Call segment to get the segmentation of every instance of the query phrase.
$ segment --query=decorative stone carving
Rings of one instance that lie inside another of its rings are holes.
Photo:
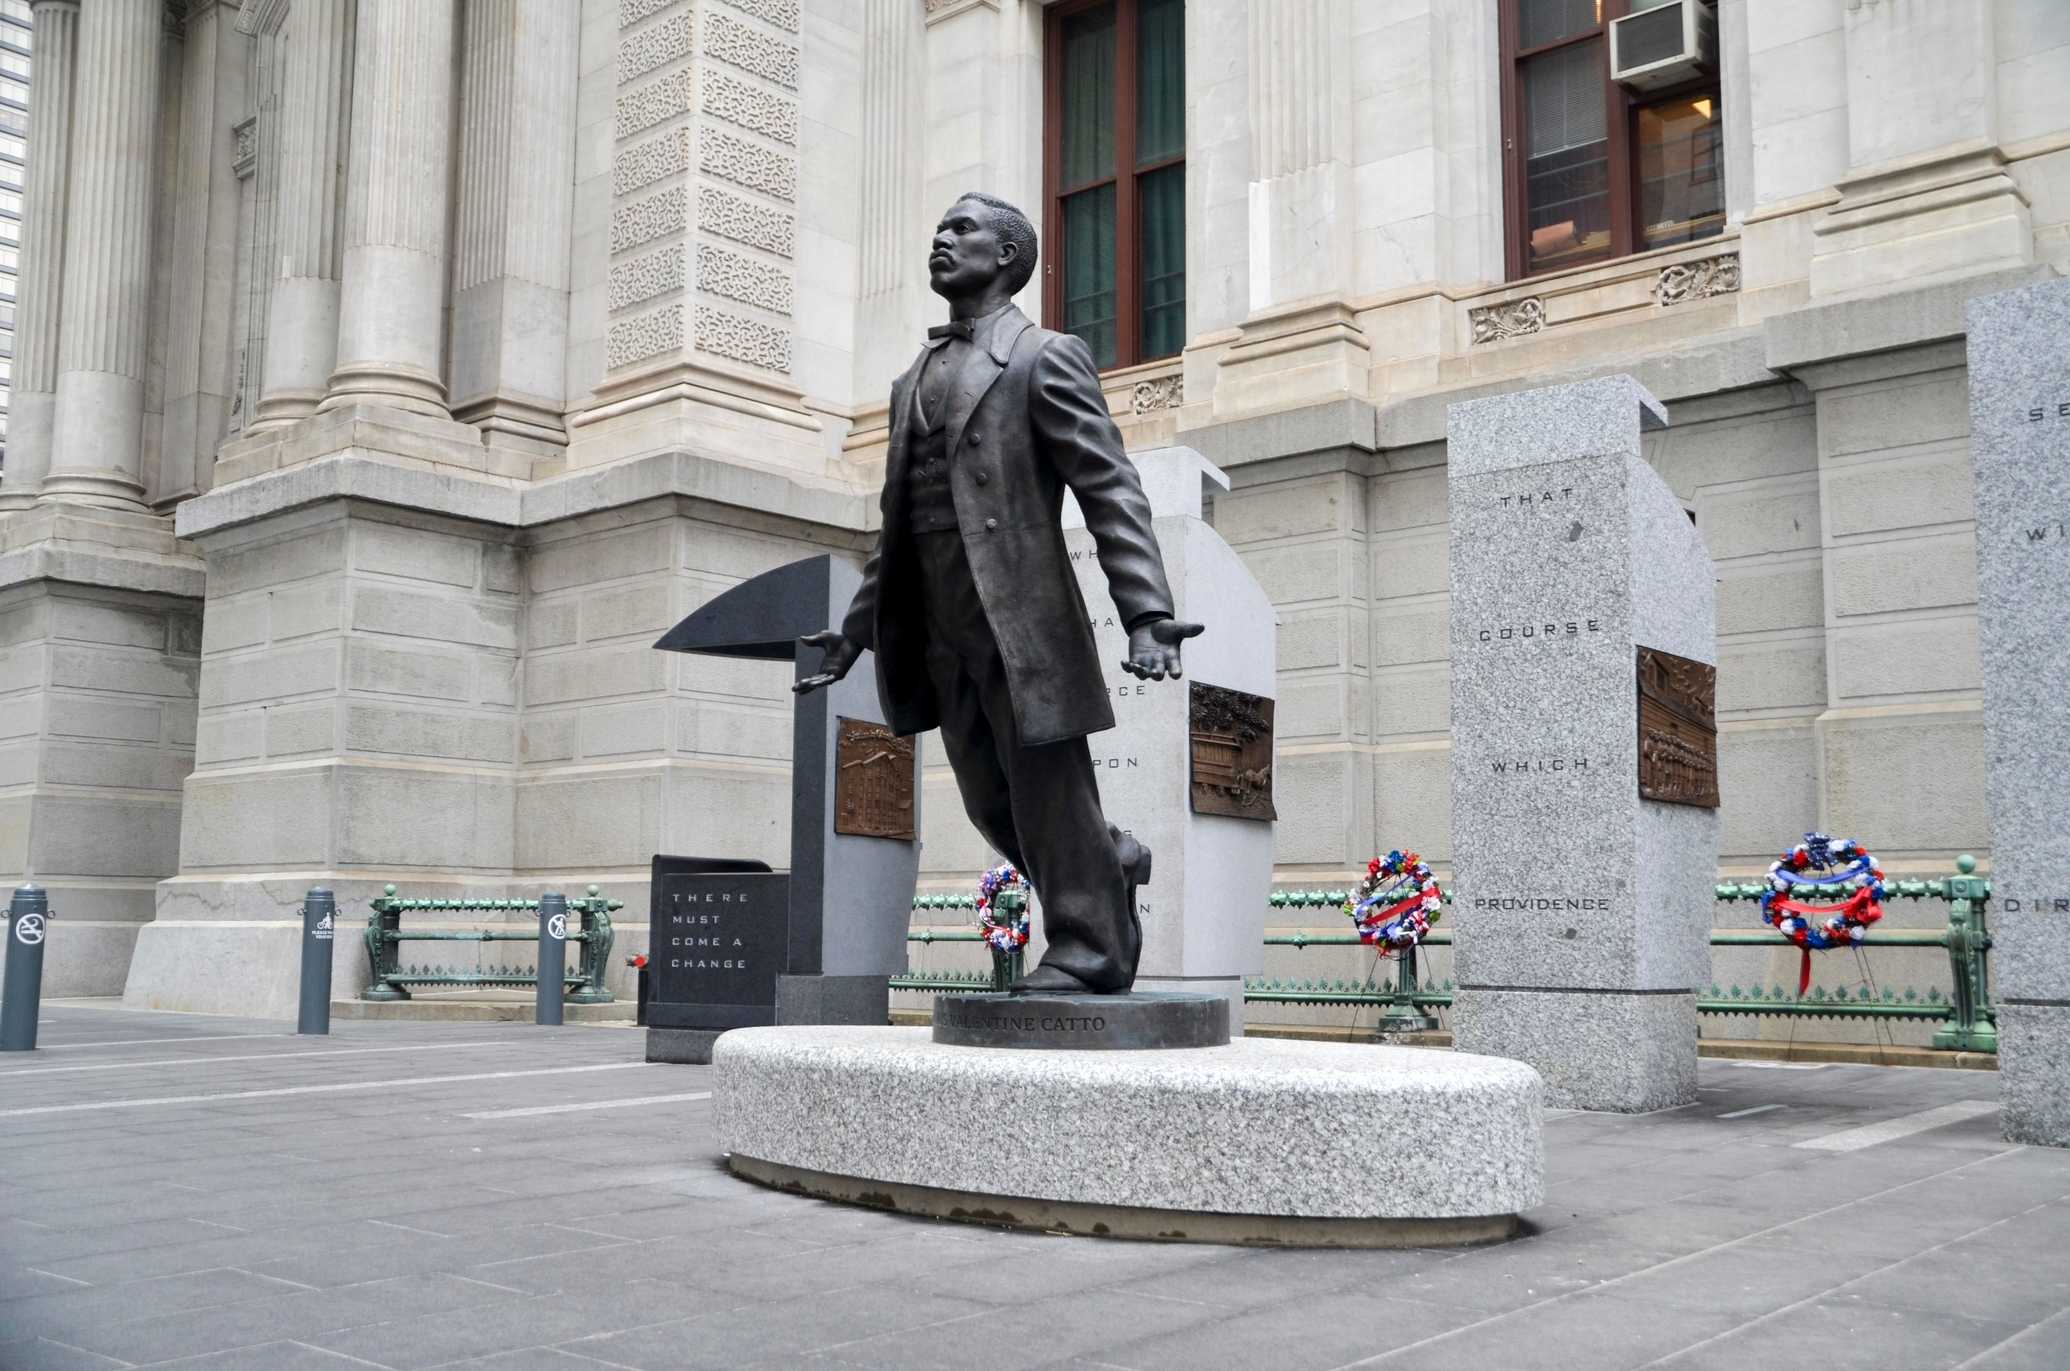
[[[785,257],[792,256],[795,234],[795,216],[762,207],[713,187],[705,186],[698,190],[698,228]],[[680,189],[671,193],[681,195]]]
[[[615,312],[652,299],[671,290],[680,290],[685,283],[684,252],[679,244],[671,244],[663,249],[619,264],[611,268],[608,280],[608,309]]]
[[[1739,291],[1741,287],[1740,259],[1738,253],[1729,253],[1693,262],[1681,263],[1662,268],[1652,291],[1658,304],[1665,307],[1685,302]]]
[[[1174,375],[1140,381],[1135,384],[1132,395],[1132,412],[1139,415],[1178,407],[1183,403],[1184,395],[1183,376]]]
[[[256,115],[234,126],[232,132],[234,146],[232,166],[235,176],[240,180],[249,179],[255,172],[257,160],[257,119]]]
[[[792,310],[793,286],[787,272],[709,244],[699,244],[697,248],[696,284],[699,289],[776,313],[787,314]]]
[[[794,159],[778,155],[713,127],[707,126],[698,131],[699,169],[706,174],[721,177],[775,198],[790,200],[795,199],[797,171]]]
[[[622,85],[671,61],[688,57],[692,51],[694,32],[694,15],[687,10],[620,40],[617,55],[617,80]]]
[[[1537,333],[1543,329],[1545,322],[1544,301],[1537,297],[1527,297],[1522,299],[1470,309],[1470,318],[1473,344],[1480,344]]]
[[[791,33],[800,32],[800,8],[797,0],[724,0],[727,4],[737,10]]]
[[[700,305],[695,314],[695,346],[700,350],[788,375],[791,363],[791,336],[785,330],[727,313],[712,307]]]
[[[678,0],[620,0],[619,11],[619,25],[621,29],[628,28],[646,18],[667,8]]]
[[[701,112],[718,117],[779,142],[796,145],[798,108],[795,101],[758,89],[719,72],[707,71],[702,85]]]
[[[620,94],[615,103],[616,138],[625,139],[674,117],[687,113],[693,108],[696,83],[691,68],[685,67],[646,85]]]
[[[613,211],[610,233],[611,252],[616,254],[638,246],[670,232],[679,231],[687,227],[688,202],[686,188],[678,186],[651,197],[620,206]]]
[[[691,130],[687,127],[679,127],[645,142],[621,149],[612,160],[613,196],[625,196],[667,176],[688,170]]]
[[[706,55],[772,82],[796,90],[799,79],[799,50],[794,46],[766,37],[742,24],[715,13],[706,26],[704,45]]]
[[[613,321],[608,328],[606,364],[608,368],[617,368],[665,352],[680,350],[684,342],[683,306],[679,303],[651,313]]]
[[[987,8],[997,12],[999,8],[997,0],[925,0],[925,22],[930,25],[980,7]]]

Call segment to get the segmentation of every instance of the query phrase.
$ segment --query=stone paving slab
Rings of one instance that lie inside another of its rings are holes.
[[[1796,1367],[2062,1371],[2070,1356],[2070,1152],[2008,1145],[1999,1137],[1994,1074],[1866,1066],[1704,1060],[1698,1104],[1640,1117],[1554,1111],[1547,1123],[1547,1195],[1525,1240],[1466,1251],[1285,1251],[1106,1242],[981,1229],[844,1208],[749,1187],[719,1165],[709,1099],[710,1068],[643,1064],[639,1034],[612,1027],[340,1021],[329,1038],[295,1038],[282,1023],[122,1011],[104,1003],[46,1003],[40,1051],[0,1057],[0,1371],[147,1366],[262,1371],[764,1368],[1087,1368],[1453,1366],[1479,1368]],[[1946,1123],[1874,1142],[1927,1110]]]

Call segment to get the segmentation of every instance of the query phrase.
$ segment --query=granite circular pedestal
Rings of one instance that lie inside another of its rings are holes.
[[[734,1029],[714,1045],[715,1093],[720,1144],[737,1175],[799,1193],[950,1219],[1108,1236],[1231,1243],[1363,1247],[1463,1244],[1502,1239],[1542,1196],[1541,1082],[1535,1070],[1514,1061],[1410,1048],[1243,1038],[1215,1047],[1124,1052],[978,1049],[934,1043],[921,1028],[796,1027]]]
[[[1230,1042],[1229,1001],[1217,993],[1129,992],[1117,994],[939,994],[933,1007],[932,1042],[945,1045],[1026,1050],[1133,1050],[1222,1046]]]

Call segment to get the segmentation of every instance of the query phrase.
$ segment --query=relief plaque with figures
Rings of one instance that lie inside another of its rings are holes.
[[[1637,649],[1638,721],[1638,783],[1641,799],[1708,808],[1719,808],[1715,706],[1716,668],[1710,665],[1642,646]]]
[[[1194,681],[1191,685],[1190,710],[1191,766],[1191,807],[1194,812],[1265,821],[1276,819],[1272,788],[1274,700]]]
[[[835,833],[911,841],[915,840],[914,807],[915,739],[898,735],[882,724],[842,717],[838,719],[835,783]]]

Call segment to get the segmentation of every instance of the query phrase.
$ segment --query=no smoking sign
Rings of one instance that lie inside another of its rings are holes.
[[[45,937],[45,920],[43,915],[34,913],[22,915],[16,925],[15,934],[18,941],[25,945],[34,946],[41,944]]]

